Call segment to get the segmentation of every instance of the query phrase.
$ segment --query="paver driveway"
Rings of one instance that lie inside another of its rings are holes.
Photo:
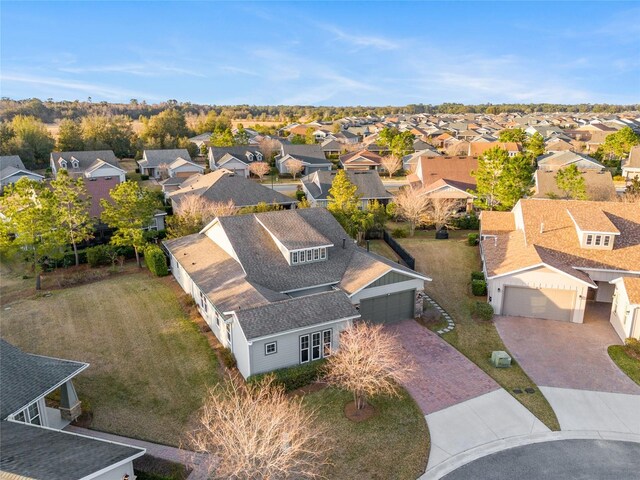
[[[498,384],[458,351],[441,339],[437,335],[413,320],[408,320],[385,327],[388,331],[397,336],[407,354],[407,359],[413,360],[415,368],[410,381],[405,384],[406,388],[421,408],[424,414],[427,415],[498,389]]]
[[[621,343],[609,322],[597,316],[586,316],[584,324],[577,324],[550,320],[503,316],[495,318],[495,323],[500,334],[509,351],[529,375],[538,385],[544,386],[617,393],[640,394],[640,388],[622,372],[618,368],[608,356],[607,349],[609,345]]]

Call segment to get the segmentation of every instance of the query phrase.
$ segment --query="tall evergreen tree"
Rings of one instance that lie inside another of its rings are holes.
[[[578,200],[585,200],[587,199],[585,179],[581,172],[578,169],[576,165],[570,165],[570,166],[560,169],[555,177],[557,187],[564,193],[564,198]]]
[[[350,235],[360,241],[362,241],[366,231],[373,226],[374,216],[371,212],[366,212],[359,209],[360,203],[360,197],[357,193],[357,186],[350,182],[344,170],[338,170],[328,194],[328,209],[347,232]]]
[[[80,151],[84,150],[84,143],[82,135],[82,129],[79,122],[69,119],[63,119],[59,125],[58,136],[56,147],[58,151]]]

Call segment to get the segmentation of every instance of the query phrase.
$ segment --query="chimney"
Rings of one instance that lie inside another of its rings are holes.
[[[343,238],[342,241],[342,248],[345,249],[346,247],[346,238]]]

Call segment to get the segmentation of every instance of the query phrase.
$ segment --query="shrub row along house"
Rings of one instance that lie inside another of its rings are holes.
[[[488,299],[497,314],[559,320],[582,323],[591,301],[611,304],[611,323],[621,338],[640,338],[640,318],[638,306],[638,282],[640,278],[640,207],[635,203],[554,200],[542,199],[521,199],[511,212],[484,211],[481,215],[481,250],[484,270],[487,280]]]
[[[414,317],[416,292],[424,289],[424,282],[430,279],[398,264],[358,247],[329,212],[319,207],[216,218],[199,233],[163,242],[170,256],[172,273],[184,290],[194,298],[201,314],[221,343],[233,352],[240,372],[245,378],[251,375],[322,359],[338,347],[339,333],[354,320],[360,318],[379,323],[389,323]]]

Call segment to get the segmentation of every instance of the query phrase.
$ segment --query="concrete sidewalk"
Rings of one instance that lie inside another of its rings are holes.
[[[497,441],[520,436],[549,432],[548,428],[521,404],[503,389],[499,389],[425,416],[428,425],[431,439],[431,449],[428,462],[427,473],[441,463],[466,451]]]
[[[116,435],[104,432],[69,425],[63,430],[70,432],[108,441],[120,443],[138,447],[145,448],[148,455],[166,460],[183,464],[193,469],[187,480],[205,480],[209,478],[207,471],[207,467],[211,461],[209,456],[190,451],[164,445],[157,444],[140,440]]]
[[[602,432],[614,432],[629,433],[640,435],[640,395],[625,394],[572,389],[540,386],[540,389],[549,402],[557,416],[562,431],[571,431],[588,430]]]

